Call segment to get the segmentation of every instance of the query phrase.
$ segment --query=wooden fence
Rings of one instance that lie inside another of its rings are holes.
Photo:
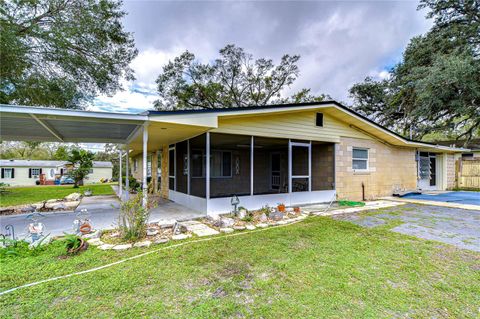
[[[458,188],[471,189],[480,189],[480,159],[471,160],[463,159],[459,159],[456,166],[457,186]]]

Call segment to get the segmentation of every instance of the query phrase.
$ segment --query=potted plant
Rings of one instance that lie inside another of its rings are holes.
[[[294,206],[294,210],[295,214],[299,214],[300,212],[300,207],[296,206],[295,208]]]
[[[78,236],[71,234],[65,234],[65,236],[63,240],[67,253],[71,254],[75,254],[88,248],[88,242],[86,241],[82,238]]]
[[[277,205],[277,209],[278,211],[283,213],[284,211],[285,213],[286,207],[284,203],[280,203]]]

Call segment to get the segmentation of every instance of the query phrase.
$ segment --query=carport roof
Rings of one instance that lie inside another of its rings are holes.
[[[141,126],[148,120],[148,116],[142,115],[115,113],[98,112],[19,106],[16,106],[0,104],[0,136],[2,140],[42,141],[63,142],[108,143],[120,143],[125,144],[134,137]]]

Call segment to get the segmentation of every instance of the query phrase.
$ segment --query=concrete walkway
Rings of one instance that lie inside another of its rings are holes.
[[[90,214],[90,219],[95,229],[107,229],[116,228],[119,214],[120,200],[114,195],[109,196],[100,196],[84,197],[75,211],[63,212],[54,212],[42,213],[45,217],[42,221],[45,225],[46,229],[45,234],[51,234],[51,236],[56,236],[63,235],[64,232],[73,233],[73,222],[76,217],[76,213],[85,207]],[[149,222],[170,222],[174,220],[182,221],[200,218],[205,216],[205,214],[200,213],[170,201],[162,200],[157,207],[150,211],[150,215]],[[32,222],[26,218],[28,214],[0,216],[0,232],[4,232],[5,226],[10,224],[14,226],[16,238],[24,239],[27,235],[27,230],[28,224]]]

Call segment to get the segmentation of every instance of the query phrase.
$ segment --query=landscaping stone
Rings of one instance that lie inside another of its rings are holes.
[[[64,198],[65,200],[66,201],[79,201],[80,197],[81,199],[81,194],[79,193],[72,193],[68,195]]]
[[[63,205],[65,205],[66,209],[70,210],[74,210],[80,203],[80,201],[66,201],[68,202],[64,202]]]
[[[128,249],[132,247],[132,244],[118,244],[120,245],[116,245],[112,248],[115,250],[124,250]]]
[[[156,240],[155,239],[154,244],[163,244],[169,242],[169,239],[167,238],[161,238]]]
[[[88,234],[82,235],[83,238],[89,239],[100,238],[102,234],[102,231],[100,230],[96,230]]]
[[[220,233],[216,230],[198,221],[193,220],[191,221],[180,222],[179,224],[182,229],[187,232],[191,232],[196,235],[200,237],[215,235],[219,234]]]
[[[174,226],[177,221],[174,219],[164,219],[166,220],[161,220],[158,222],[158,226],[163,229],[164,228],[170,228],[174,227]]]
[[[267,215],[264,213],[263,213],[259,216],[258,220],[263,223],[267,221],[268,219]]]
[[[160,232],[156,229],[152,228],[151,229],[147,229],[146,234],[148,236],[154,236],[158,234]]]
[[[47,204],[51,204],[56,203],[63,200],[59,199],[51,199],[49,200],[48,200],[44,203]]]
[[[220,232],[225,233],[230,233],[234,232],[234,229],[232,228],[227,227],[223,228],[220,228]]]
[[[179,235],[174,235],[172,236],[172,240],[182,240],[192,237],[192,235],[190,234],[177,234]]]
[[[67,207],[66,206],[64,203],[59,203],[52,206],[53,211],[54,210],[66,210]]]
[[[249,224],[244,227],[248,230],[252,230],[256,229],[255,225]]]
[[[104,244],[98,247],[98,248],[102,250],[108,250],[112,249],[114,249],[112,248],[116,246],[112,244]]]
[[[275,212],[271,212],[268,217],[272,220],[277,221],[282,220],[284,218],[284,214],[282,212],[276,211]]]
[[[224,228],[228,228],[233,226],[235,222],[235,220],[231,218],[221,218],[219,227]]]
[[[149,247],[152,243],[151,241],[147,240],[145,241],[137,242],[132,246],[137,247]]]
[[[241,230],[245,230],[246,228],[245,226],[236,225],[232,227],[234,228],[233,229],[238,231]]]
[[[25,206],[21,208],[21,213],[30,213],[35,211],[36,209],[36,207],[32,205],[27,205],[29,206]]]
[[[33,206],[37,209],[35,210],[39,210],[44,208],[45,202],[41,201],[43,202],[33,203],[32,206]]]
[[[256,227],[261,228],[267,228],[269,225],[265,223],[260,223],[256,225]]]
[[[240,209],[237,213],[236,216],[237,218],[242,219],[246,217],[247,213],[248,212],[244,209]]]

